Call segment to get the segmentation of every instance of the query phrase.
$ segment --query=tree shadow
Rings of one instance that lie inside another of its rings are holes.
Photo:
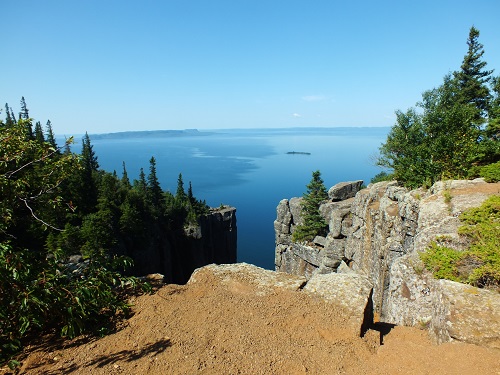
[[[108,355],[103,355],[98,357],[87,364],[86,367],[96,365],[97,367],[101,367],[121,361],[131,362],[139,359],[145,356],[150,355],[157,355],[164,351],[173,344],[170,339],[163,339],[148,345],[139,350],[124,350]]]

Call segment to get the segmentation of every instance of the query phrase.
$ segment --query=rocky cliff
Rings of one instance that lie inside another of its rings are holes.
[[[381,321],[394,324],[428,328],[438,343],[455,339],[500,348],[500,294],[449,281],[435,280],[425,269],[417,253],[425,250],[429,243],[439,237],[446,238],[447,245],[462,249],[465,245],[456,231],[460,225],[459,216],[466,209],[478,206],[490,195],[500,193],[500,184],[488,184],[479,179],[472,181],[458,181],[438,182],[429,191],[419,190],[409,191],[393,182],[380,182],[360,191],[361,181],[357,181],[338,184],[329,190],[329,201],[321,206],[320,211],[329,225],[329,234],[325,237],[317,237],[311,244],[299,244],[291,242],[291,236],[296,225],[301,223],[300,210],[300,198],[284,199],[278,204],[275,224],[276,244],[275,262],[276,270],[303,276],[307,279],[319,274],[338,273],[355,273],[367,277],[373,287],[372,301],[375,314],[379,316]]]
[[[132,255],[135,265],[132,272],[137,275],[141,275],[157,273],[165,275],[165,283],[185,284],[195,269],[211,263],[236,263],[237,251],[237,240],[236,209],[228,206],[212,209],[210,214],[201,217],[197,225],[186,226],[180,231],[172,231],[164,232],[155,245],[147,248],[140,249]]]

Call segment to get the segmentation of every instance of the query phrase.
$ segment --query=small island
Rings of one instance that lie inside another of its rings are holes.
[[[309,152],[300,152],[294,151],[291,151],[287,152],[287,154],[292,155],[297,155],[295,154],[304,155],[311,155],[311,153]]]

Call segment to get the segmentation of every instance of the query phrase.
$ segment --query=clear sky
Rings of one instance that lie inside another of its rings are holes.
[[[7,101],[17,114],[21,96],[25,97],[31,116],[45,124],[49,118],[57,135],[137,130],[293,127],[392,126],[396,109],[406,110],[420,100],[422,91],[438,86],[444,75],[459,68],[467,49],[466,40],[471,26],[478,28],[489,68],[500,74],[500,0],[494,0],[342,1],[330,0],[135,0],[4,0],[0,3],[2,12],[1,109]]]

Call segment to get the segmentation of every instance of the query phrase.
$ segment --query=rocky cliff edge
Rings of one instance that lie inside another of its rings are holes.
[[[291,237],[296,225],[301,223],[300,206],[301,198],[283,199],[277,207],[277,218],[274,224],[276,239],[275,261],[276,270],[302,276],[311,280],[323,274],[356,274],[367,278],[373,287],[372,296],[373,310],[376,317],[386,323],[427,328],[437,342],[456,340],[500,348],[500,294],[445,280],[436,280],[425,268],[418,255],[438,236],[445,237],[448,245],[459,249],[465,246],[463,239],[457,234],[460,213],[470,208],[479,206],[488,196],[500,193],[500,183],[489,184],[480,179],[469,181],[448,181],[436,183],[429,191],[421,189],[409,191],[394,182],[380,182],[360,190],[362,181],[344,182],[329,189],[329,200],[319,208],[329,226],[328,236],[315,238],[312,244],[300,244],[292,242]]]

